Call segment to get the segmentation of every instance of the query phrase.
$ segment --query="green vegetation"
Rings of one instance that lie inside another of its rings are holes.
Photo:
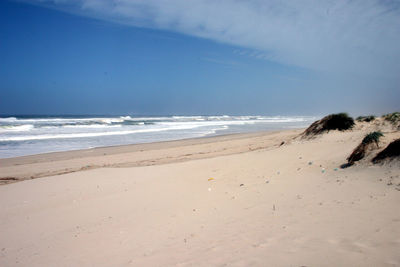
[[[390,113],[382,116],[385,120],[391,122],[393,124],[398,123],[396,122],[400,122],[400,112],[393,112],[395,113]]]
[[[354,125],[354,121],[352,117],[349,117],[347,113],[339,113],[337,114],[332,114],[325,117],[315,122],[308,128],[306,130],[303,134],[303,137],[313,136],[316,135],[321,134],[324,132],[332,130],[338,130],[342,131],[351,129]]]
[[[347,113],[337,113],[339,114],[334,114],[327,116],[330,117],[326,124],[326,127],[328,131],[331,130],[338,130],[342,131],[350,129],[354,126],[354,122],[353,118],[349,117]]]
[[[375,116],[371,115],[369,116],[360,116],[356,118],[357,121],[362,122],[370,122],[374,120],[375,120]]]
[[[373,142],[378,146],[379,140],[383,135],[380,131],[374,131],[376,132],[372,132],[366,135],[362,141],[363,144],[369,144]]]

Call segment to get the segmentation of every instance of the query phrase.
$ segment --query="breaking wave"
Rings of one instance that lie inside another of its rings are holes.
[[[219,116],[110,116],[73,117],[69,116],[49,117],[23,117],[13,116],[0,118],[0,158],[40,153],[51,151],[61,151],[94,147],[151,142],[182,139],[229,133],[235,133],[255,131],[276,130],[290,128],[306,127],[314,121],[315,117],[294,116],[290,117],[280,116],[236,116],[223,115]]]

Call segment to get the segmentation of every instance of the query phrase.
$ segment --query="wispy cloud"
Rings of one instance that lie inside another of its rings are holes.
[[[366,75],[373,74],[395,78],[400,70],[400,0],[309,0],[295,1],[273,0],[199,0],[195,1],[183,0],[30,0],[38,4],[78,14],[135,26],[169,30],[243,47],[251,50],[239,50],[238,54],[243,53],[253,57],[275,61],[283,64],[294,65],[322,71],[337,72],[353,72]]]
[[[232,66],[237,66],[244,65],[235,61],[227,60],[223,60],[214,58],[206,57],[202,57],[201,60],[209,62],[223,65]]]
[[[264,60],[277,61],[273,56],[271,53],[266,53],[268,52],[258,50],[242,49],[235,49],[234,48],[233,53],[240,56],[247,56],[253,58]]]

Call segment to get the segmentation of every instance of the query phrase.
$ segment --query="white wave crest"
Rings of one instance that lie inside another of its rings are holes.
[[[78,123],[87,122],[85,123],[92,122],[103,123],[110,124],[114,122],[123,122],[124,120],[123,118],[119,118],[107,117],[100,118],[95,117],[89,118],[20,118],[10,117],[8,118],[0,118],[0,122],[8,122],[27,123],[31,123],[35,124],[38,123],[57,124]]]
[[[118,118],[120,119],[112,118],[108,118],[104,119],[99,120],[103,123],[109,124],[116,123],[120,123],[124,121],[124,119]]]
[[[100,128],[120,128],[123,126],[121,125],[108,125],[96,124],[92,124],[90,125],[65,125],[61,127],[66,128],[73,128],[71,129],[79,128],[77,129],[82,128],[84,129],[89,128],[95,128],[93,129]],[[59,127],[54,127],[57,128]]]
[[[17,118],[15,117],[8,117],[6,118],[0,118],[0,122],[12,122],[17,121]]]
[[[0,126],[0,133],[7,132],[16,132],[29,131],[34,128],[34,125],[30,124],[26,124],[26,125],[6,126]]]
[[[156,128],[142,129],[133,130],[117,131],[98,132],[84,133],[74,133],[52,134],[32,135],[16,136],[12,136],[0,137],[0,141],[24,141],[35,140],[58,139],[84,138],[91,137],[108,136],[125,135],[139,133],[147,133],[164,131],[175,130],[183,130],[196,128],[202,126],[198,125],[191,125],[178,125],[167,127]]]

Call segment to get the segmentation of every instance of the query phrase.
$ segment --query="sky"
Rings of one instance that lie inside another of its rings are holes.
[[[300,1],[266,0],[59,0],[2,0],[0,4],[0,115],[15,114],[58,114],[205,115],[214,114],[241,115],[322,115],[334,112],[348,112],[353,115],[381,114],[400,110],[400,0],[304,0]]]

